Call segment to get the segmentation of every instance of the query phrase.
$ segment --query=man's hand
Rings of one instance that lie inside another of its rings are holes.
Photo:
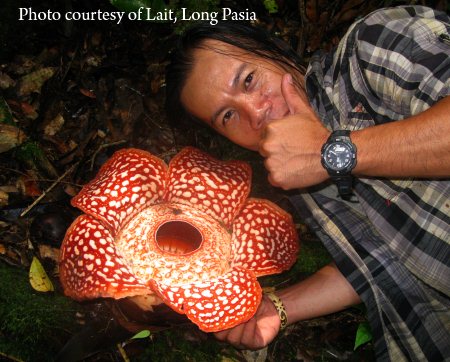
[[[228,342],[237,348],[246,349],[259,349],[268,345],[275,337],[278,334],[280,326],[280,320],[275,307],[268,297],[264,296],[256,313],[250,320],[235,327],[215,333],[216,338],[222,341]]]
[[[326,141],[330,133],[322,124],[308,102],[306,95],[298,91],[293,83],[290,73],[283,76],[281,87],[282,93],[289,108],[290,114],[282,119],[272,121],[266,126],[263,137],[259,146],[259,152],[265,159],[265,166],[269,173],[269,181],[272,185],[287,189],[306,187],[320,183],[328,178],[328,174],[321,164],[321,147]]]

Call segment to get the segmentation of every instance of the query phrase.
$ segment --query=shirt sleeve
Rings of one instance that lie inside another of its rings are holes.
[[[357,61],[369,92],[380,100],[380,104],[390,108],[393,112],[409,116],[422,112],[439,100],[450,94],[450,18],[445,14],[429,8],[418,6],[404,6],[376,11],[363,20],[356,29],[355,46]]]

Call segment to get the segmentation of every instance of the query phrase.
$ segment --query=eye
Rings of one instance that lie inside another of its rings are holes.
[[[224,115],[222,119],[222,125],[225,126],[226,126],[226,125],[231,118],[233,117],[234,111],[230,110],[228,111],[227,111]]]
[[[250,86],[254,76],[254,72],[252,72],[247,75],[247,76],[244,80],[244,85],[245,89],[247,89],[248,90]]]

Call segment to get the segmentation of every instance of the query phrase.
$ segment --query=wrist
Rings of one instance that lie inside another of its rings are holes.
[[[280,325],[279,329],[280,331],[284,329],[285,329],[288,324],[288,322],[287,313],[284,305],[281,299],[275,294],[271,292],[265,294],[268,298],[273,304],[277,312],[280,321]]]
[[[323,147],[328,141],[332,133],[333,132],[327,130],[326,134],[318,140],[318,146],[316,152],[317,157],[315,158],[319,161],[319,165],[318,169],[320,169],[321,173],[323,173],[325,179],[329,178],[329,174],[325,168],[323,167],[323,163],[322,159],[323,155]]]
[[[329,174],[323,166],[322,163],[322,148],[329,138],[332,132],[324,128],[324,132],[319,135],[315,140],[314,152],[312,153],[313,157],[313,161],[314,165],[311,169],[313,169],[315,174],[315,182],[312,184],[317,184],[326,180],[329,178]]]
[[[355,144],[358,151],[358,161],[355,167],[352,172],[352,174],[357,175],[363,175],[367,174],[368,170],[367,166],[371,164],[373,165],[373,160],[368,160],[368,154],[363,151],[367,148],[364,146],[365,142],[365,137],[366,129],[361,130],[352,131],[351,136],[352,142]],[[373,152],[372,155],[376,155],[376,152]]]

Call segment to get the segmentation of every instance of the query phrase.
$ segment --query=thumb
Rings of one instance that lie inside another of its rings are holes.
[[[288,73],[283,75],[281,86],[281,91],[290,112],[290,114],[295,114],[300,112],[304,106],[304,102],[298,90],[295,85],[291,74]]]

